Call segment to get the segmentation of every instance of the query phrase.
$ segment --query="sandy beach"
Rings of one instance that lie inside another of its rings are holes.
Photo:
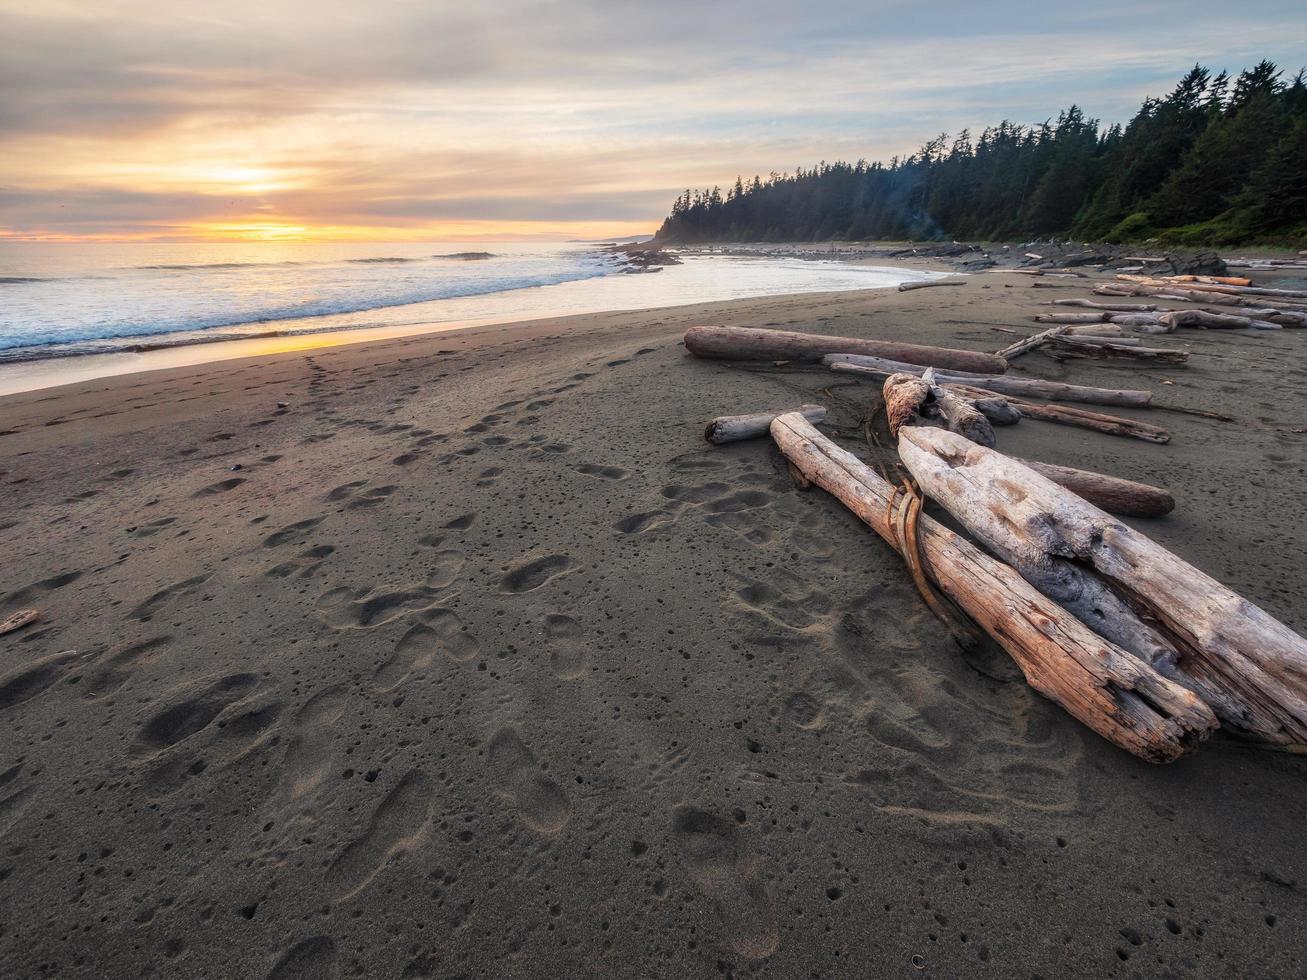
[[[1002,652],[964,655],[919,598],[899,558],[828,494],[798,491],[769,440],[712,449],[701,439],[710,417],[817,401],[830,411],[823,429],[866,456],[861,424],[873,384],[820,370],[696,361],[680,342],[695,323],[739,324],[996,351],[1051,297],[1090,295],[1084,282],[987,273],[958,288],[852,291],[571,317],[287,353],[98,380],[0,398],[0,616],[34,606],[41,621],[0,639],[0,960],[8,977],[1093,977],[1302,977],[1307,886],[1303,758],[1216,735],[1193,757],[1155,768],[1116,749],[1031,690]],[[1131,523],[1300,632],[1307,631],[1307,526],[1300,507],[1307,451],[1307,334],[1285,331],[1175,333],[1160,342],[1193,351],[1187,366],[1142,367],[1026,356],[1012,370],[1087,384],[1152,388],[1159,408],[1111,410],[1168,427],[1173,440],[1161,446],[1028,420],[1000,433],[1004,452],[1164,485],[1177,497],[1173,515]]]

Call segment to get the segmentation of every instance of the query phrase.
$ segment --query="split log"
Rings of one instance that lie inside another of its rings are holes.
[[[1089,344],[1114,344],[1120,346],[1139,346],[1143,342],[1137,337],[1130,337],[1118,335],[1078,333],[1066,333],[1054,339],[1058,342]],[[1120,330],[1120,326],[1113,324],[1104,324],[1100,326]]]
[[[940,384],[962,384],[1002,394],[1123,407],[1146,407],[1151,403],[1152,393],[1146,390],[1110,389],[1074,385],[1045,379],[1023,378],[937,370],[934,376]],[[831,370],[868,376],[882,381],[891,374],[902,372],[920,376],[925,370],[915,365],[869,356],[836,354],[823,359],[823,363]]]
[[[933,376],[933,369],[928,369],[923,377],[905,373],[892,374],[884,381],[883,394],[891,438],[897,438],[900,427],[920,419],[940,418],[948,428],[981,445],[993,446],[995,442],[993,430],[987,417],[967,399],[938,385]]]
[[[1013,457],[1018,462],[1034,470],[1053,482],[1073,492],[1103,510],[1119,515],[1150,518],[1162,516],[1174,510],[1175,502],[1171,493],[1164,489],[1145,484],[1091,471]]]
[[[718,417],[709,422],[705,430],[705,439],[710,443],[718,445],[766,436],[769,432],[771,422],[779,415],[794,411],[798,412],[809,421],[815,423],[824,419],[827,410],[822,406],[809,404],[793,409],[734,416]]]
[[[899,284],[898,291],[906,291],[924,288],[943,286],[958,286],[965,285],[968,280],[958,279],[942,279],[940,280],[933,280],[913,282],[907,282]]]
[[[695,326],[686,332],[685,341],[687,349],[697,357],[736,360],[786,360],[819,361],[826,355],[838,353],[861,354],[895,359],[923,367],[931,366],[960,371],[975,371],[1002,374],[1008,366],[1003,359],[987,353],[933,347],[894,341],[827,336],[758,328],[715,326]]]
[[[1025,417],[1075,426],[1118,436],[1136,438],[1155,443],[1164,444],[1170,441],[1170,433],[1166,430],[1150,424],[1131,419],[1081,409],[1074,406],[1042,402],[1033,402],[1005,394],[1005,400]],[[980,398],[989,394],[985,390],[965,385],[949,384],[949,388],[968,398]]]
[[[1019,574],[924,514],[916,524],[916,538],[923,556],[923,570],[940,589],[1010,654],[1032,687],[1117,746],[1151,762],[1168,762],[1190,751],[1217,726],[1215,718],[1199,698],[1093,632],[1022,579]],[[894,548],[901,547],[890,509],[897,491],[869,467],[827,439],[798,415],[783,415],[772,423],[772,435],[781,451],[806,478],[831,493]]]
[[[1009,458],[944,431],[909,427],[900,432],[899,455],[925,492],[996,552],[1009,559],[1029,581],[1046,594],[1065,592],[1080,611],[1060,604],[1095,621],[1104,619],[1099,601],[1106,595],[1127,606],[1135,622],[1164,639],[1175,655],[1155,659],[1156,666],[1207,699],[1225,724],[1275,744],[1307,744],[1307,641],[1269,614],[1138,532]],[[1120,623],[1103,622],[1102,636],[1120,631]]]

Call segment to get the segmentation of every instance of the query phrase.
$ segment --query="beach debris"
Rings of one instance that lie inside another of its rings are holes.
[[[960,279],[940,279],[938,280],[932,280],[912,282],[907,282],[899,284],[898,291],[907,291],[924,288],[947,286],[958,286],[965,285],[968,280]]]
[[[1101,509],[1117,515],[1150,518],[1163,516],[1174,510],[1175,502],[1173,495],[1165,489],[1101,473],[1021,458],[1013,457],[1014,460],[1078,495]]]
[[[792,409],[732,416],[723,416],[711,420],[706,427],[704,437],[709,443],[720,445],[769,435],[770,424],[777,416],[791,412],[797,412],[811,422],[819,422],[826,417],[826,408],[820,405],[808,404]]]
[[[1160,444],[1169,443],[1171,436],[1167,430],[1142,421],[1082,409],[1075,406],[1048,402],[1034,402],[1004,393],[1001,397],[1024,417],[1090,429],[1108,434],[1139,439]],[[997,396],[991,391],[962,384],[950,383],[945,386],[968,399],[991,399]]]
[[[918,418],[939,419],[952,431],[965,435],[969,439],[983,445],[994,446],[995,438],[989,418],[973,403],[936,383],[933,369],[929,369],[920,377],[905,373],[893,374],[884,381],[883,394],[891,437],[896,439],[900,428]]]
[[[1205,701],[1226,726],[1278,745],[1307,744],[1307,641],[1257,606],[1080,497],[1011,458],[940,429],[905,427],[899,437],[899,457],[924,491],[989,548],[1007,561],[1039,590],[1153,667]]]
[[[794,412],[774,419],[770,430],[779,450],[805,478],[833,494],[900,554],[917,575],[953,603],[1010,654],[1031,686],[1114,744],[1150,762],[1169,762],[1193,750],[1218,724],[1211,710],[1197,695],[1094,632],[1023,579],[1016,571],[920,512],[920,500],[895,488],[868,466],[823,436],[802,416]]]
[[[0,621],[0,635],[8,634],[37,621],[40,617],[39,610],[32,608],[20,610]]]
[[[961,384],[999,394],[1122,407],[1146,407],[1151,403],[1152,393],[1146,390],[1112,389],[1076,385],[1046,379],[1010,377],[1005,375],[990,375],[936,369],[935,380],[942,385]],[[920,366],[890,359],[860,355],[834,354],[823,359],[823,363],[833,371],[863,375],[883,382],[890,374],[905,373],[921,376],[925,370]]]
[[[933,347],[894,341],[829,336],[760,328],[723,326],[694,326],[686,332],[684,342],[689,352],[701,358],[754,361],[775,360],[820,361],[825,355],[839,353],[871,355],[894,359],[923,367],[934,366],[945,369],[1002,374],[1007,368],[1006,360],[987,353]]]

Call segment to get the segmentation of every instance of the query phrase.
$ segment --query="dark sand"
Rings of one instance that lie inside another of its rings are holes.
[[[958,288],[804,296],[496,327],[123,377],[0,400],[0,614],[35,605],[43,621],[0,640],[0,959],[5,977],[875,977],[1301,977],[1305,970],[1307,761],[1216,736],[1193,757],[1159,769],[1124,755],[1031,691],[1002,654],[963,656],[920,602],[896,556],[823,492],[797,493],[767,440],[713,450],[701,443],[702,422],[713,415],[821,400],[832,409],[826,427],[857,448],[867,384],[817,370],[783,371],[693,361],[678,342],[694,322],[768,325],[994,349],[1014,339],[989,325],[1022,323],[1050,296],[1089,295],[1084,284],[1036,288],[1024,277],[989,274]],[[1252,334],[1185,333],[1159,342],[1193,348],[1190,366],[1157,370],[1023,358],[1021,368],[1085,383],[1155,388],[1160,402],[1231,413],[1236,423],[1156,410],[1139,414],[1175,432],[1167,447],[1029,421],[999,433],[1003,450],[1172,486],[1177,512],[1138,526],[1302,632],[1307,626],[1307,526],[1302,510],[1307,426],[1307,331]]]

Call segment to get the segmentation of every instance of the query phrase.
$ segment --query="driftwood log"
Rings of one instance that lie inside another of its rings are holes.
[[[1070,596],[1061,604],[1095,622],[1104,621],[1103,596],[1114,597],[1131,612],[1131,619],[1102,623],[1106,637],[1126,629],[1150,647],[1159,636],[1168,652],[1136,651],[1159,669],[1200,694],[1228,726],[1276,744],[1307,744],[1307,640],[1245,599],[1143,535],[1014,460],[941,430],[909,427],[900,431],[899,454],[924,491],[1042,591]]]
[[[795,411],[801,414],[809,421],[815,423],[824,419],[827,410],[822,406],[809,404],[796,409],[787,409],[778,411],[718,417],[708,423],[705,430],[705,441],[718,445],[756,438],[768,435],[771,422],[779,415]]]
[[[1168,762],[1194,749],[1218,724],[1211,711],[1197,696],[1093,632],[1023,580],[1019,574],[932,519],[921,516],[915,529],[927,577],[1011,655],[1031,686],[1117,746],[1151,762]],[[897,491],[860,460],[833,444],[796,413],[779,417],[772,424],[772,436],[783,454],[805,478],[833,494],[896,550],[902,547],[890,509]]]
[[[939,384],[961,384],[1000,394],[1123,407],[1146,407],[1151,403],[1152,393],[1146,390],[1110,389],[1073,385],[1052,380],[988,375],[954,371],[936,370],[935,377]],[[863,375],[882,381],[891,374],[903,372],[920,376],[925,369],[908,363],[861,355],[832,355],[822,360],[832,370]]]
[[[1182,364],[1188,360],[1189,353],[1184,350],[1135,346],[1114,343],[1110,340],[1090,341],[1079,337],[1058,335],[1049,339],[1049,345],[1072,352],[1077,356],[1107,359],[1133,359],[1168,364]]]
[[[1112,312],[1131,313],[1141,313],[1157,311],[1156,304],[1122,304],[1100,303],[1087,299],[1061,299],[1051,301],[1051,305],[1084,307]]]
[[[989,419],[969,400],[936,384],[932,369],[928,369],[923,377],[902,373],[893,374],[884,381],[883,394],[891,437],[896,438],[901,427],[919,419],[940,419],[949,429],[981,445],[994,446],[995,438]]]
[[[1111,513],[1127,516],[1153,518],[1170,513],[1176,507],[1172,493],[1164,489],[1096,472],[1014,457],[1016,461],[1034,470],[1053,482],[1075,493],[1096,506]]]
[[[901,283],[898,287],[898,291],[908,291],[917,289],[944,286],[960,286],[966,284],[966,280],[958,279],[943,279],[939,280],[935,280]]]
[[[1136,438],[1162,445],[1170,441],[1170,432],[1159,427],[1132,419],[1085,410],[1075,406],[1045,402],[1035,402],[1004,394],[1004,399],[1024,417],[1070,425],[1119,436]],[[954,383],[947,383],[948,387],[964,397],[974,400],[993,396],[992,391]]]
[[[1002,374],[1008,366],[1003,359],[987,353],[933,347],[901,342],[817,335],[768,329],[720,326],[695,326],[686,332],[685,341],[687,349],[697,357],[736,360],[785,360],[820,361],[825,355],[837,353],[863,354],[894,359],[923,367],[933,366],[961,371],[974,371]]]

